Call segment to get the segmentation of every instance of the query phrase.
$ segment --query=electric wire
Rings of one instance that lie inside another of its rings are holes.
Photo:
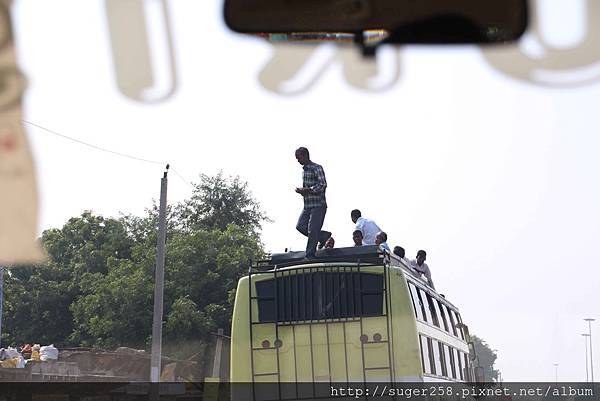
[[[30,125],[49,133],[62,138],[93,149],[99,151],[109,153],[121,157],[137,161],[158,165],[166,165],[170,163],[140,157],[113,150],[80,140],[47,128],[38,124],[25,120],[21,120],[22,122]],[[171,165],[170,170],[174,172],[182,181],[194,189],[196,187],[187,180]]]

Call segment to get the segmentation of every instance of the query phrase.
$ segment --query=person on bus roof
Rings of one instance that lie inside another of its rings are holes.
[[[377,245],[381,248],[387,250],[388,252],[392,252],[391,251],[387,243],[387,235],[385,232],[381,231],[376,234],[375,246],[376,245]]]
[[[295,192],[303,196],[304,206],[301,214],[297,223],[296,229],[305,236],[308,237],[305,257],[308,259],[314,259],[318,242],[324,244],[331,235],[330,232],[322,230],[324,220],[327,209],[327,205],[325,195],[327,184],[323,167],[311,161],[308,149],[304,147],[300,147],[295,152],[295,156],[299,164],[303,165],[303,187],[296,188]]]
[[[419,250],[417,253],[416,260],[411,261],[411,267],[417,271],[420,275],[424,275],[426,277],[428,284],[431,288],[435,289],[431,276],[430,270],[428,266],[425,262],[426,258],[426,252],[423,250]]]
[[[411,262],[407,259],[405,257],[405,251],[403,247],[399,246],[395,246],[393,250],[393,253],[405,262],[407,266],[411,267]]]
[[[363,245],[375,245],[376,236],[378,232],[382,231],[378,225],[372,220],[362,217],[359,209],[355,209],[351,211],[351,218],[353,223],[355,223],[355,229],[361,231],[363,236]]]
[[[353,236],[354,246],[362,246],[363,244],[363,236],[362,231],[358,230],[356,230],[353,232]]]

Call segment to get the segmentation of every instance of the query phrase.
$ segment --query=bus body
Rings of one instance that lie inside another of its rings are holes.
[[[472,377],[467,330],[456,307],[430,287],[402,260],[375,246],[320,250],[315,260],[307,261],[295,253],[279,254],[250,268],[248,275],[239,280],[232,321],[230,382],[244,383],[361,382],[470,381]]]

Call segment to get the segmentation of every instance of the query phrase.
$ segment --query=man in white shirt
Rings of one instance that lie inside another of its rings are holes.
[[[355,226],[355,230],[360,230],[363,235],[363,245],[375,245],[376,235],[382,231],[379,227],[373,220],[367,219],[362,217],[360,210],[356,209],[351,211],[351,218]]]
[[[425,276],[427,280],[428,284],[431,288],[435,289],[431,276],[430,270],[428,266],[425,262],[426,258],[426,252],[423,250],[419,250],[417,253],[416,260],[411,261],[411,267],[419,273]]]

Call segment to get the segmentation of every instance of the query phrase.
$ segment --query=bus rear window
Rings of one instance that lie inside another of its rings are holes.
[[[259,322],[288,322],[361,317],[368,316],[379,316],[383,314],[383,276],[378,274],[351,272],[309,272],[300,274],[291,274],[277,277],[273,279],[255,282],[258,307]]]

